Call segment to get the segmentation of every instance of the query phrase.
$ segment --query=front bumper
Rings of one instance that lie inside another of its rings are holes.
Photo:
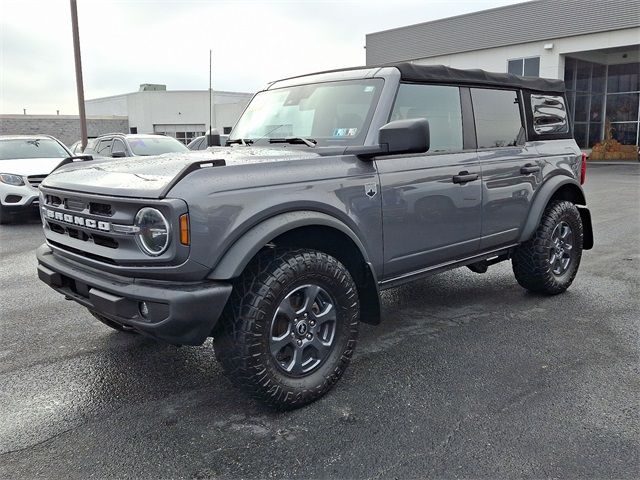
[[[195,283],[155,282],[117,276],[80,266],[55,255],[46,244],[38,248],[37,253],[39,278],[58,292],[88,308],[118,323],[129,326],[145,335],[174,344],[201,345],[211,333],[220,316],[232,290],[231,284],[210,281]],[[148,311],[145,317],[141,314],[141,301],[146,303]]]
[[[34,207],[37,207],[39,198],[39,191],[35,188],[29,185],[25,185],[17,186],[0,183],[0,202],[4,210],[20,211]]]

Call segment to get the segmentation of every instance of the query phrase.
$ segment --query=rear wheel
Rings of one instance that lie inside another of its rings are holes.
[[[137,331],[130,327],[125,325],[120,324],[109,319],[91,310],[88,311],[98,320],[109,327],[115,330],[127,333],[133,334],[137,334]]]
[[[254,397],[272,407],[280,409],[297,408],[316,400],[329,391],[342,375],[349,362],[355,347],[358,332],[359,308],[356,286],[348,270],[336,259],[322,252],[311,250],[276,251],[262,253],[234,285],[234,293],[214,333],[216,355],[230,380]]]
[[[583,243],[583,228],[579,211],[573,203],[566,201],[554,201],[547,206],[537,229],[533,237],[516,248],[512,261],[514,274],[519,284],[530,291],[548,294],[556,294],[564,292],[572,283],[577,273],[581,258]]]

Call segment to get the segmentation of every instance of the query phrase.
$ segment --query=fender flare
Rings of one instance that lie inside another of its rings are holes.
[[[582,188],[576,180],[570,177],[562,175],[556,175],[548,180],[541,186],[534,199],[520,237],[519,242],[521,243],[530,239],[535,232],[540,222],[545,209],[554,194],[562,187],[566,185],[571,185],[577,188],[579,192],[578,205],[586,205],[586,199]],[[589,213],[586,207],[578,207],[584,224],[585,247],[593,243],[592,238],[590,215],[589,222],[585,224],[584,217]]]
[[[246,232],[224,253],[207,278],[214,280],[227,280],[238,277],[256,253],[268,243],[280,235],[296,228],[307,226],[326,226],[334,228],[345,234],[356,244],[369,268],[377,286],[377,280],[373,271],[364,245],[351,228],[331,215],[315,211],[293,211],[275,215],[252,227]]]

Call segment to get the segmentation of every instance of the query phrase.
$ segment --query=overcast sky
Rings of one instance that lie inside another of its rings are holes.
[[[214,1],[180,0],[78,0],[85,97],[92,98],[136,91],[140,83],[163,83],[170,89],[208,89],[208,50],[213,49],[213,89],[254,92],[269,81],[288,76],[332,68],[365,64],[365,34],[373,32],[514,3],[519,0],[260,0]],[[29,114],[76,114],[77,110],[69,0],[0,0],[0,113],[21,113],[25,107]]]

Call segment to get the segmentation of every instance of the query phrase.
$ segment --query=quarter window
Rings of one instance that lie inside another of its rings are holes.
[[[401,84],[398,93],[390,120],[424,118],[429,121],[430,133],[430,152],[459,150],[463,150],[462,119],[459,88],[450,86],[407,84]]]
[[[545,134],[568,133],[567,113],[563,97],[559,96],[541,95],[531,94],[531,104],[533,119],[533,127],[536,134]]]
[[[524,143],[524,130],[522,123],[517,92],[509,90],[498,90],[471,88],[478,148],[491,148],[513,146]]]

